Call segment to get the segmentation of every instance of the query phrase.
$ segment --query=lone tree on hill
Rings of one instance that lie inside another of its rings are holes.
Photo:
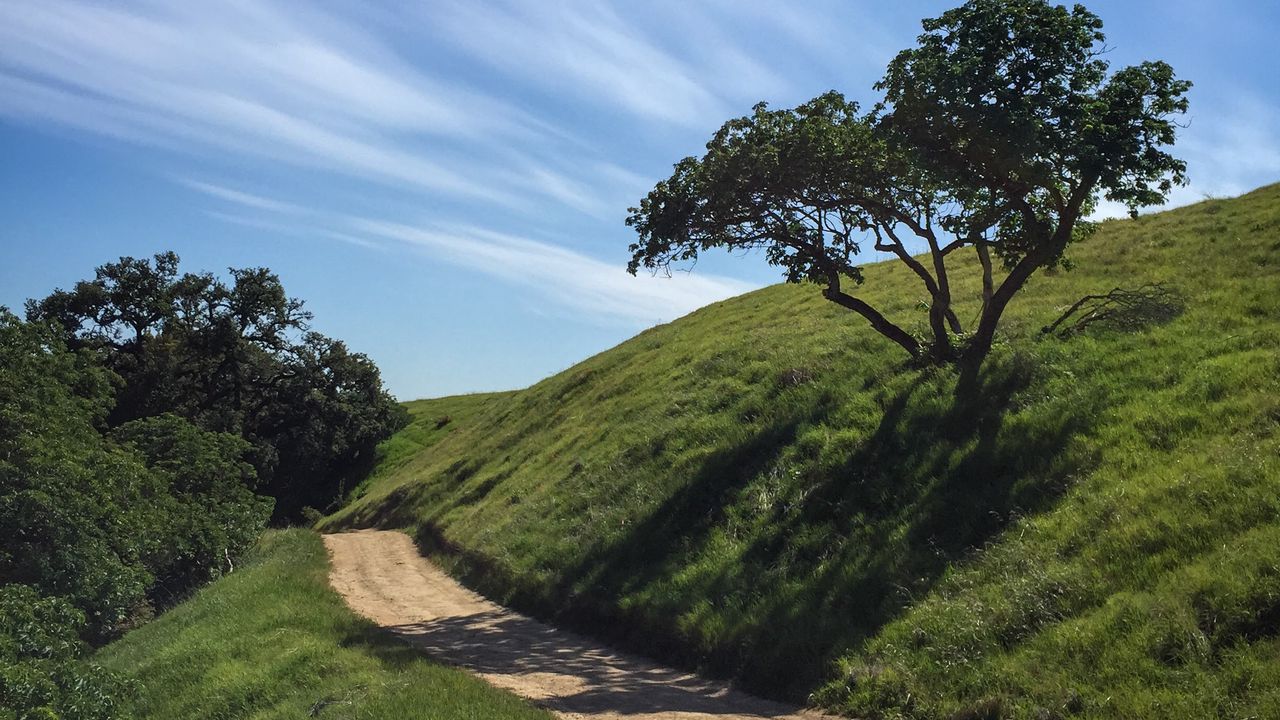
[[[761,102],[749,116],[730,120],[714,135],[703,158],[686,158],[631,211],[626,223],[638,232],[628,269],[666,270],[711,248],[762,249],[771,264],[783,267],[786,281],[822,283],[824,297],[855,312],[916,359],[941,364],[956,363],[975,373],[989,352],[1004,308],[1036,270],[1061,264],[1067,245],[1091,231],[1086,218],[1100,195],[1136,209],[1161,203],[1175,184],[1185,184],[1185,163],[1163,150],[1175,140],[1175,116],[1186,112],[1189,82],[1177,79],[1166,62],[1145,62],[1108,75],[1101,19],[1079,4],[1070,9],[1040,0],[973,0],[924,23],[918,47],[899,52],[876,87],[885,99],[864,115],[838,92],[829,92],[791,110],[771,110]],[[893,254],[920,278],[930,296],[927,332],[919,338],[844,288],[864,281],[854,259],[865,245]],[[982,308],[975,327],[967,330],[955,314],[947,261],[969,247],[982,267]],[[927,248],[927,255],[914,257],[907,242]],[[1002,279],[993,270],[993,255],[1005,266]]]

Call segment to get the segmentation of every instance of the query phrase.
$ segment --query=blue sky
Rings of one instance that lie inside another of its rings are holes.
[[[400,399],[525,386],[651,326],[778,278],[759,258],[711,257],[674,278],[628,277],[626,210],[682,156],[696,154],[718,125],[762,100],[789,107],[833,87],[868,104],[877,98],[871,88],[896,50],[912,45],[922,17],[935,16],[955,2],[538,2],[312,3],[294,2],[83,2],[0,0],[0,304],[12,307],[88,276],[102,262],[174,249],[188,270],[267,265],[316,314],[315,327],[372,356]],[[1113,65],[1163,58],[1196,86],[1178,152],[1189,161],[1191,185],[1176,192],[1171,204],[1242,192],[1280,179],[1280,55],[1274,35],[1280,20],[1276,2],[1122,1],[1086,3],[1105,20]]]

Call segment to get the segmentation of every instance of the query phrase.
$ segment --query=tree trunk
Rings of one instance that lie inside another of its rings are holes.
[[[971,366],[975,374],[990,351],[1000,319],[1009,302],[1021,289],[1032,275],[1065,247],[1070,238],[1070,228],[1075,224],[1072,218],[1068,224],[1063,225],[1033,251],[1016,264],[997,289],[987,296],[976,330],[962,360],[962,364]],[[1063,227],[1068,228],[1064,234]]]
[[[836,287],[829,287],[824,290],[824,297],[837,304],[858,313],[868,320],[874,329],[882,335],[896,343],[904,349],[914,358],[918,358],[921,353],[920,343],[902,328],[888,320],[881,313],[865,302],[842,292]]]
[[[952,309],[949,276],[944,255],[936,240],[931,237],[928,238],[937,281],[937,292],[934,299],[935,304],[941,305],[940,311],[942,318],[949,326],[951,331],[958,334],[963,332],[963,328]],[[949,350],[950,348],[949,336],[947,344]]]
[[[959,323],[951,309],[951,300],[944,258],[934,237],[930,233],[916,232],[919,236],[925,238],[929,244],[936,277],[932,276],[924,266],[907,252],[904,246],[892,232],[887,230],[894,243],[885,247],[877,243],[877,249],[886,249],[894,252],[897,257],[920,277],[930,295],[929,324],[934,339],[929,351],[930,358],[940,364],[952,362],[956,356],[948,329],[949,325],[954,332],[962,332]],[[920,355],[919,349],[913,355]]]
[[[1063,251],[1069,243],[1083,203],[1090,197],[1098,176],[1096,172],[1088,175],[1073,193],[1069,205],[1060,215],[1055,230],[1041,242],[1034,244],[1035,249],[1019,261],[995,291],[990,293],[988,283],[990,259],[985,247],[980,247],[980,258],[984,266],[984,294],[986,298],[978,326],[962,361],[966,372],[973,372],[975,382],[977,372],[990,351],[999,321],[1009,301],[1024,285],[1034,272]]]
[[[976,245],[976,250],[982,269],[982,282],[983,286],[982,295],[982,306],[984,310],[989,303],[993,292],[993,272],[989,249],[984,241],[979,241]]]
[[[1008,303],[1039,266],[1038,254],[1029,255],[1018,263],[985,304],[973,336],[965,352],[962,364],[969,366],[975,372],[989,353],[994,340],[994,335],[1002,315]]]
[[[934,336],[934,342],[930,352],[932,359],[941,364],[951,362],[956,357],[948,330],[947,319],[950,304],[949,299],[945,291],[940,291],[933,296],[929,312],[930,326]]]

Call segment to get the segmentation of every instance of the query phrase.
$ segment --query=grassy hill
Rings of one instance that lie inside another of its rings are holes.
[[[328,563],[320,537],[308,530],[270,531],[259,544],[247,566],[203,589],[193,598],[100,651],[94,661],[136,682],[139,691],[126,707],[126,717],[161,720],[180,718],[344,718],[353,720],[458,719],[549,720],[551,716],[508,693],[493,688],[465,672],[430,662],[410,647],[377,633],[372,624],[353,615],[327,583]]]
[[[493,598],[649,653],[743,681],[749,688],[869,717],[1280,717],[1280,184],[1245,196],[1109,223],[1069,253],[1077,270],[1037,275],[1007,313],[998,347],[983,376],[983,401],[959,402],[952,372],[909,368],[894,347],[810,287],[778,285],[711,306],[639,336],[521,392],[412,402],[414,424],[387,445],[387,459],[350,505],[323,523],[328,528],[372,525],[409,528],[458,575]],[[1069,340],[1041,339],[1038,331],[1081,295],[1165,282],[1185,295],[1185,313],[1135,329],[1096,328]],[[926,320],[915,278],[893,263],[869,266],[863,295],[902,323],[921,327]],[[965,319],[977,311],[978,277],[968,272],[955,289]]]

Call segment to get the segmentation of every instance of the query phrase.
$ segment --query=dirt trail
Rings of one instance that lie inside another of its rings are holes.
[[[616,651],[598,643],[542,624],[492,603],[463,587],[420,555],[410,537],[398,532],[369,530],[323,536],[332,560],[331,583],[354,610],[421,648],[434,658],[470,669],[495,686],[510,690],[567,718],[647,720],[742,720],[768,718],[779,720],[815,720],[823,715],[756,698],[713,682]]]

